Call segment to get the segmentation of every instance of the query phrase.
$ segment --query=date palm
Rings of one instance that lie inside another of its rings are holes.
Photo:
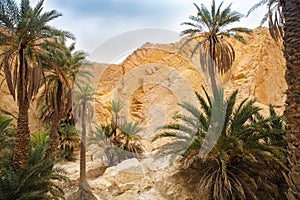
[[[93,116],[93,107],[92,102],[94,99],[94,92],[92,88],[88,85],[78,85],[78,90],[76,87],[74,98],[74,102],[75,104],[74,109],[74,113],[76,120],[80,120],[81,126],[81,132],[80,155],[80,178],[79,187],[78,191],[71,196],[70,199],[96,199],[96,198],[92,193],[89,185],[86,178],[86,138],[87,130],[86,126],[87,122],[92,120]]]
[[[69,47],[65,46],[64,42],[57,44],[61,47],[49,48],[50,58],[44,60],[45,79],[44,88],[41,95],[40,100],[43,104],[45,100],[46,105],[44,111],[47,116],[43,116],[50,119],[51,122],[50,135],[51,142],[50,147],[50,151],[53,152],[58,148],[59,140],[58,130],[59,130],[61,120],[66,117],[68,113],[72,106],[72,90],[74,85],[75,79],[80,67],[84,64],[85,57],[85,53],[79,51],[73,52],[75,48],[75,44],[73,44]]]
[[[268,188],[272,187],[268,180],[272,176],[272,171],[285,168],[283,164],[285,156],[282,150],[285,144],[282,144],[285,131],[284,132],[281,116],[277,115],[272,107],[270,109],[270,117],[264,118],[259,113],[260,108],[254,106],[255,101],[246,99],[236,106],[236,102],[237,90],[228,99],[225,103],[227,104],[223,129],[217,142],[207,156],[204,158],[199,157],[200,151],[204,143],[205,138],[211,125],[212,113],[214,98],[210,97],[205,91],[206,99],[197,94],[200,109],[187,103],[183,103],[181,106],[188,111],[189,115],[181,115],[175,116],[178,123],[167,125],[163,128],[163,132],[155,137],[154,140],[164,137],[169,137],[174,139],[170,142],[161,148],[159,155],[170,153],[175,156],[179,155],[183,156],[183,163],[186,168],[196,166],[200,177],[198,188],[199,199],[257,199],[257,188]],[[272,190],[273,194],[266,194],[270,200],[276,196],[280,196],[280,192],[274,188]],[[256,177],[264,176],[264,180],[256,181]],[[265,171],[256,166],[265,166]]]
[[[0,3],[0,24],[6,31],[0,33],[0,44],[3,50],[1,57],[1,65],[4,72],[7,85],[11,94],[17,101],[19,111],[17,121],[16,142],[14,154],[14,168],[18,169],[26,166],[28,162],[28,158],[30,137],[30,131],[28,125],[28,110],[32,99],[37,93],[40,86],[40,82],[42,75],[42,68],[41,64],[43,59],[48,56],[47,51],[47,47],[53,45],[53,38],[61,38],[68,37],[72,38],[72,35],[66,32],[58,30],[48,25],[49,22],[61,16],[61,14],[54,10],[47,12],[43,12],[43,0],[39,1],[35,7],[31,7],[29,0],[22,0],[19,7],[15,0],[2,0]]]
[[[120,124],[120,118],[119,113],[123,107],[122,103],[118,101],[112,101],[109,110],[110,108],[111,114],[111,124],[112,130],[114,134],[112,135],[116,136],[117,133],[116,132],[117,129],[119,124]]]
[[[269,29],[270,34],[275,41],[280,41],[283,36],[284,18],[284,14],[285,0],[261,0],[251,8],[248,12],[247,16],[248,16],[255,10],[259,7],[266,5],[268,9],[268,12],[266,13],[261,21],[260,25],[262,26],[266,21],[268,21]]]
[[[113,143],[119,148],[123,150],[124,150],[123,157],[120,161],[121,162],[122,160],[135,157],[135,158],[139,158],[144,151],[142,146],[141,139],[142,139],[140,135],[138,135],[142,130],[138,122],[124,122],[119,124],[120,134],[115,138],[113,138]]]
[[[256,9],[259,6],[267,4],[269,11],[266,15],[264,19],[276,19],[273,23],[269,24],[270,32],[273,37],[283,36],[283,30],[284,32],[284,36],[283,40],[284,48],[284,54],[286,61],[287,69],[285,74],[288,87],[286,94],[287,95],[284,114],[286,118],[288,131],[286,138],[288,144],[289,162],[289,174],[286,178],[289,184],[289,191],[287,195],[289,199],[300,199],[300,178],[299,161],[300,133],[299,112],[300,108],[299,93],[299,87],[300,66],[299,62],[300,57],[299,48],[300,43],[299,30],[299,19],[300,17],[299,12],[300,8],[298,0],[262,0],[252,7],[249,13]],[[273,6],[274,12],[270,11]],[[276,33],[272,34],[272,31]]]
[[[286,70],[286,79],[288,87],[286,94],[287,94],[286,102],[285,107],[285,115],[287,123],[288,133],[286,139],[288,143],[289,159],[289,165],[290,171],[288,179],[290,188],[289,195],[289,199],[300,199],[300,162],[299,158],[300,146],[300,123],[299,119],[300,103],[300,79],[299,81],[300,73],[300,48],[299,50],[300,42],[300,37],[299,33],[300,29],[300,5],[298,0],[285,0],[284,16],[285,20],[284,29],[285,36],[284,37],[284,54],[285,56],[287,69]]]
[[[239,22],[243,15],[238,12],[231,10],[231,4],[222,10],[223,1],[218,7],[215,3],[215,0],[212,1],[211,9],[206,8],[204,4],[201,4],[201,7],[194,3],[198,13],[194,17],[193,15],[189,17],[192,22],[185,22],[181,24],[189,26],[189,28],[181,32],[181,36],[187,36],[187,38],[183,45],[195,40],[197,44],[193,50],[192,56],[200,49],[200,59],[201,65],[206,71],[208,70],[211,81],[211,86],[214,91],[217,87],[215,76],[215,72],[216,68],[219,72],[223,73],[229,70],[235,58],[235,54],[233,46],[225,39],[231,37],[232,37],[242,42],[246,42],[240,33],[250,33],[249,29],[240,27],[232,28],[226,28],[230,25],[235,22]]]

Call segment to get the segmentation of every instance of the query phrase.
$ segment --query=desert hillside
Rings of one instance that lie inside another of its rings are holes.
[[[110,101],[120,101],[124,106],[120,114],[123,119],[127,121],[141,121],[145,129],[144,136],[151,136],[155,131],[155,127],[160,126],[169,121],[174,114],[181,112],[178,103],[187,102],[196,103],[194,91],[202,92],[201,86],[208,88],[209,82],[204,72],[198,64],[199,62],[197,55],[190,57],[194,44],[190,44],[179,50],[183,40],[177,43],[169,44],[153,44],[147,43],[135,51],[124,60],[121,64],[107,65],[97,65],[96,69],[98,74],[96,90],[97,92],[97,100],[95,104],[97,119],[101,124],[109,123],[111,116],[108,107]],[[278,112],[282,113],[285,100],[285,91],[287,87],[284,77],[285,71],[285,60],[280,46],[275,43],[270,36],[267,28],[256,28],[251,35],[245,35],[246,44],[234,40],[230,40],[236,52],[236,58],[231,70],[222,76],[222,84],[225,88],[226,94],[229,95],[235,90],[239,89],[238,101],[248,98],[256,98],[259,106],[266,111],[269,104],[271,104],[276,108]]]

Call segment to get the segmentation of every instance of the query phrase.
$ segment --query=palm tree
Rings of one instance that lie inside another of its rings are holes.
[[[298,113],[300,109],[299,96],[299,82],[298,78],[300,75],[299,64],[297,61],[300,59],[299,54],[299,43],[300,45],[299,35],[297,32],[299,24],[299,4],[297,0],[262,0],[252,7],[249,12],[251,12],[261,5],[267,4],[269,9],[269,10],[264,19],[269,18],[269,27],[271,35],[275,39],[280,38],[277,36],[283,36],[284,31],[284,36],[283,40],[284,46],[284,53],[287,67],[286,74],[286,79],[288,87],[287,92],[287,97],[285,107],[285,114],[288,131],[286,138],[288,144],[289,162],[289,174],[287,178],[290,188],[288,194],[288,199],[300,199],[300,171],[298,166],[300,165],[298,157],[300,151],[299,147],[300,135],[300,127]],[[276,19],[273,22],[272,19]]]
[[[300,83],[299,79],[300,75],[300,52],[299,48],[300,44],[299,28],[300,22],[300,5],[298,0],[285,0],[284,16],[285,20],[284,29],[285,36],[284,37],[284,53],[286,61],[287,70],[286,71],[286,79],[288,87],[287,92],[286,91],[287,97],[285,107],[285,115],[287,123],[288,133],[286,139],[288,143],[289,159],[289,165],[290,171],[288,180],[290,188],[289,195],[289,199],[300,199],[300,168],[299,170],[300,162],[299,158],[300,146],[300,123],[299,119],[300,103]]]
[[[114,137],[114,133],[112,130],[111,125],[107,125],[97,126],[91,134],[89,138],[89,144],[95,144],[102,149],[103,149],[108,161],[108,166],[112,166],[117,164],[129,158],[134,158],[132,157],[138,158],[144,151],[142,147],[141,141],[141,137],[137,134],[142,130],[137,122],[130,122],[128,123],[123,123],[118,125],[118,135]],[[98,149],[93,153],[99,153],[99,149]],[[103,155],[101,151],[101,156]]]
[[[240,33],[250,33],[250,29],[238,27],[236,28],[231,28],[225,29],[230,25],[235,22],[239,22],[243,15],[235,11],[231,11],[231,4],[222,10],[223,1],[217,8],[214,0],[212,0],[211,10],[207,9],[203,3],[200,8],[195,2],[194,4],[197,10],[197,15],[189,17],[192,22],[185,22],[181,24],[191,27],[181,32],[181,36],[188,36],[183,46],[188,43],[192,41],[196,41],[197,43],[192,53],[192,57],[200,49],[200,59],[201,65],[206,71],[208,70],[211,81],[211,86],[214,91],[217,87],[215,76],[215,66],[219,72],[223,73],[229,70],[235,58],[235,54],[234,49],[230,43],[225,38],[232,37],[242,42],[246,42]]]
[[[254,106],[255,101],[246,99],[236,106],[236,102],[237,90],[232,94],[225,103],[227,104],[224,125],[221,135],[213,148],[205,158],[200,158],[199,156],[201,149],[204,144],[204,139],[208,132],[212,118],[213,100],[205,90],[206,99],[197,94],[201,110],[194,106],[184,102],[181,106],[188,111],[189,115],[181,115],[175,116],[178,123],[167,125],[163,128],[163,132],[155,137],[153,141],[163,137],[170,137],[174,139],[170,142],[161,148],[159,155],[171,153],[175,156],[179,155],[183,155],[183,163],[186,168],[196,166],[201,177],[199,181],[198,189],[199,199],[257,199],[257,188],[271,188],[274,195],[270,192],[267,194],[269,199],[280,195],[280,190],[269,183],[273,171],[278,171],[283,169],[285,156],[282,150],[285,144],[282,144],[285,132],[282,128],[283,126],[281,116],[276,115],[272,106],[270,109],[270,117],[264,118],[259,113],[260,108]],[[256,181],[256,177],[264,177],[263,180]],[[264,166],[265,171],[256,166]],[[275,132],[278,137],[273,137]]]
[[[44,140],[46,138],[41,137],[35,144],[31,143],[30,147],[28,164],[26,167],[22,168],[15,172],[12,167],[12,156],[9,154],[14,150],[12,148],[8,148],[5,157],[9,161],[5,163],[1,163],[0,168],[0,200],[15,199],[64,199],[64,192],[61,186],[62,181],[67,181],[66,173],[63,169],[56,167],[52,168],[52,166],[58,163],[58,159],[55,159],[54,155],[47,155],[47,150],[49,147],[49,145],[45,145]],[[47,136],[47,133],[42,135]]]
[[[270,34],[275,41],[279,42],[283,36],[283,29],[285,20],[284,19],[284,14],[285,0],[261,0],[251,8],[248,12],[247,16],[248,16],[255,10],[259,7],[264,6],[262,5],[267,5],[268,11],[262,19],[260,25],[262,26],[268,19],[269,30]]]
[[[66,160],[70,161],[74,160],[73,155],[75,148],[79,146],[80,140],[79,133],[75,126],[75,125],[66,124],[62,124],[59,131],[61,135],[60,146],[60,147],[63,151],[63,155]]]
[[[86,178],[86,134],[87,130],[86,127],[86,123],[87,121],[91,121],[93,117],[93,107],[92,102],[94,99],[94,92],[92,88],[90,86],[86,85],[80,86],[82,85],[78,85],[78,90],[75,90],[74,102],[75,102],[74,110],[74,114],[76,119],[81,121],[81,126],[82,130],[81,132],[80,155],[80,179],[79,188],[76,194],[75,195],[69,198],[71,199],[75,198],[76,199],[96,199],[96,198],[92,193],[89,185]]]
[[[0,44],[4,50],[1,56],[1,63],[9,90],[13,98],[17,100],[19,110],[17,122],[16,141],[14,156],[14,168],[18,169],[26,166],[28,162],[29,145],[30,137],[30,131],[28,125],[28,110],[32,99],[37,93],[40,86],[40,82],[42,75],[42,68],[41,64],[43,59],[48,56],[47,51],[47,46],[51,46],[54,42],[52,38],[63,39],[67,37],[73,38],[72,35],[66,32],[58,30],[48,25],[49,22],[61,16],[61,14],[54,10],[47,12],[43,12],[43,0],[39,1],[36,6],[32,8],[29,0],[22,0],[19,7],[14,0],[2,0],[0,7],[0,24],[7,32],[0,32]]]
[[[118,101],[112,101],[111,104],[110,108],[111,112],[111,118],[112,116],[111,123],[112,131],[114,136],[118,135],[116,131],[120,122],[119,119],[120,121],[119,117],[120,119],[119,113],[123,107],[122,103]]]
[[[72,106],[72,91],[74,84],[76,75],[78,72],[80,67],[84,64],[85,55],[86,54],[80,51],[72,52],[75,48],[74,42],[70,47],[66,47],[64,41],[60,44],[60,48],[50,48],[49,50],[51,57],[50,59],[44,59],[44,67],[46,76],[46,80],[44,85],[44,89],[40,98],[41,103],[46,103],[46,109],[48,114],[50,113],[51,122],[50,137],[51,141],[51,145],[50,152],[55,152],[59,145],[59,137],[58,132],[60,125],[61,119],[67,116],[68,113]]]

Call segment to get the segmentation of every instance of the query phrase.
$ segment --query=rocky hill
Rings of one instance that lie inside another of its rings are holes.
[[[97,117],[97,121],[101,123],[106,123],[110,122],[110,114],[108,109],[108,105],[111,100],[118,100],[125,104],[122,115],[127,120],[134,120],[143,121],[143,125],[149,127],[153,120],[160,124],[169,120],[169,118],[180,111],[180,107],[176,105],[184,100],[192,103],[196,101],[194,91],[202,93],[201,85],[208,88],[209,82],[205,74],[198,65],[199,61],[197,56],[190,58],[191,52],[193,48],[193,44],[185,46],[182,50],[178,50],[183,41],[177,43],[169,44],[153,44],[147,43],[135,51],[120,64],[115,64],[111,65],[94,63],[93,74],[95,79],[91,81],[97,92],[97,99],[95,106]],[[266,28],[256,28],[251,35],[245,35],[246,44],[232,40],[228,41],[232,43],[236,53],[236,59],[230,71],[221,77],[227,95],[238,88],[239,92],[238,100],[246,98],[256,98],[261,107],[265,108],[270,104],[274,105],[281,114],[285,100],[285,91],[287,87],[284,77],[285,71],[285,60],[280,46],[275,43],[271,38]],[[0,106],[0,110],[14,117],[14,119],[17,115],[17,107],[9,93],[6,84],[3,80],[3,75],[0,74],[1,85]],[[33,105],[30,114],[30,124],[33,129],[37,129],[41,124],[36,118],[38,114]]]
[[[111,115],[109,111],[109,104],[112,100],[121,102],[124,106],[120,114],[122,119],[126,121],[140,121],[144,128],[143,137],[150,137],[154,135],[157,128],[166,123],[170,122],[173,115],[183,112],[177,103],[188,102],[196,104],[197,100],[193,91],[202,92],[201,85],[209,89],[209,84],[208,77],[198,64],[199,60],[197,55],[190,57],[194,44],[190,44],[179,50],[183,43],[183,40],[177,43],[169,44],[153,44],[147,43],[127,57],[121,64],[115,65],[102,65],[97,67],[98,72],[97,99],[95,106],[97,117],[97,121],[102,124],[109,123]],[[231,94],[235,90],[239,89],[238,101],[248,98],[256,98],[259,106],[263,108],[262,114],[268,109],[268,105],[271,104],[276,108],[279,113],[283,113],[283,108],[285,100],[285,91],[287,87],[284,77],[285,71],[285,60],[280,46],[273,41],[266,28],[256,28],[251,35],[245,35],[246,44],[233,40],[229,40],[235,50],[236,58],[230,71],[223,75],[220,79],[227,95]]]

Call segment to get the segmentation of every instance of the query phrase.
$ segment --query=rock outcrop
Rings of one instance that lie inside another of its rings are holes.
[[[147,43],[127,57],[121,64],[107,65],[98,69],[101,71],[97,87],[97,100],[95,104],[95,108],[98,122],[102,124],[110,123],[111,115],[108,108],[109,103],[113,100],[121,102],[124,106],[120,114],[121,118],[126,121],[140,121],[144,129],[141,135],[145,138],[151,138],[155,133],[158,128],[172,120],[172,116],[183,112],[178,104],[184,102],[197,103],[196,97],[193,91],[202,92],[201,87],[209,88],[210,82],[203,70],[199,65],[199,59],[197,55],[190,57],[193,49],[193,44],[190,44],[179,50],[184,41],[182,40],[177,43],[169,44],[153,44]],[[233,46],[235,50],[236,58],[230,71],[225,74],[221,77],[227,95],[238,89],[239,93],[237,98],[239,102],[246,98],[257,98],[257,105],[263,108],[263,114],[267,111],[269,103],[273,105],[279,113],[283,113],[285,98],[285,91],[287,87],[284,76],[285,72],[285,60],[280,46],[273,41],[269,34],[267,28],[256,28],[251,35],[245,35],[246,43],[242,43],[231,39],[229,41]]]

